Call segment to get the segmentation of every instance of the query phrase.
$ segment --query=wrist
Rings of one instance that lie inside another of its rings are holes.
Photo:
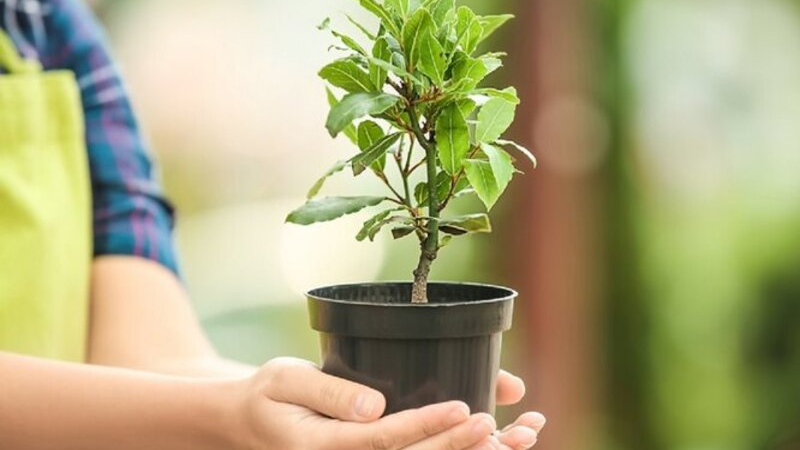
[[[193,435],[199,437],[201,441],[199,448],[207,448],[233,450],[250,450],[242,438],[246,433],[245,422],[242,418],[243,414],[243,380],[225,380],[223,381],[202,381],[192,382],[197,391],[190,394],[196,401],[196,410],[188,410],[183,413],[189,418],[196,418],[193,428]]]

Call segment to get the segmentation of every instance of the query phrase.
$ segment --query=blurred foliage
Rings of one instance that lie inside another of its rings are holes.
[[[590,75],[611,118],[612,140],[600,179],[608,194],[605,229],[606,266],[596,268],[605,280],[606,365],[597,369],[605,383],[603,421],[608,437],[596,447],[609,450],[800,450],[800,192],[797,173],[800,142],[800,19],[796,4],[781,0],[599,0],[584,3],[596,26],[597,49],[603,54],[601,70]],[[234,46],[207,48],[231,30],[221,22],[241,17],[213,15],[216,36],[201,43],[184,28],[154,24],[146,8],[159,13],[182,1],[117,0],[100,3],[127,68],[164,168],[167,187],[181,209],[179,226],[188,282],[209,334],[224,354],[255,363],[286,353],[314,359],[316,337],[308,330],[300,285],[289,280],[298,273],[298,261],[343,278],[407,279],[417,248],[388,240],[373,248],[342,233],[336,247],[285,255],[281,246],[315,242],[316,235],[297,237],[279,223],[289,206],[302,198],[306,182],[326,166],[280,170],[300,155],[338,152],[342,149],[324,136],[324,102],[314,103],[323,91],[314,74],[326,55],[307,55],[323,41],[303,42],[304,52],[279,46],[286,33],[314,37],[317,22],[349,2],[313,3],[320,13],[302,24],[310,3],[209,0],[192,4],[193,17],[182,12],[172,20],[190,21],[208,3],[226,10],[245,8],[261,23],[269,22],[265,12],[297,15],[263,31],[253,48],[267,48],[264,53],[238,52]],[[158,50],[181,48],[225,58],[225,79],[245,85],[241,93],[206,78],[157,91],[147,82],[198,68],[192,60],[172,63],[176,55],[154,60],[157,50],[148,44],[145,59],[132,52],[159,29],[176,41]],[[433,273],[438,279],[497,281],[503,250],[491,251],[495,236],[481,236],[454,245]],[[299,131],[288,137],[261,115],[244,132],[228,116],[241,109],[243,115],[275,109]],[[189,112],[168,108],[188,98],[211,98],[216,91],[234,104],[218,115],[204,115],[218,104],[202,103]],[[529,0],[465,1],[481,15],[511,10]],[[266,60],[259,73],[241,75],[249,58]],[[499,220],[511,220],[510,209],[498,204]],[[265,140],[238,140],[249,131]],[[458,211],[469,211],[476,204],[453,204]],[[504,30],[494,37],[500,40],[511,38]],[[325,238],[340,229],[325,228]],[[288,90],[280,84],[298,80]],[[509,348],[528,345],[514,341]]]

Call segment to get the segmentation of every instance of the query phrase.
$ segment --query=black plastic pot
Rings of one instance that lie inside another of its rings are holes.
[[[510,289],[488,285],[457,283],[430,283],[428,289],[429,304],[411,304],[411,283],[367,283],[329,286],[312,290],[307,293],[311,327],[321,333],[322,371],[375,388],[384,394],[387,400],[386,414],[448,400],[461,400],[468,404],[473,412],[494,412],[496,378],[499,366],[502,333],[511,327],[513,303],[517,293]]]

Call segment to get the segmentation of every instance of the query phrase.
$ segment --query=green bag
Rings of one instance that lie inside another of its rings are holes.
[[[7,36],[0,29],[0,64],[8,73],[0,76],[0,350],[42,357],[78,362],[86,359],[90,270],[92,251],[91,193],[80,94],[73,72],[67,71],[43,72],[39,64],[22,60]]]

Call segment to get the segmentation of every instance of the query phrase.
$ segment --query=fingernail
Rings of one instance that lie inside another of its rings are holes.
[[[531,419],[532,419],[534,423],[540,427],[544,426],[546,423],[546,417],[542,414],[537,412],[533,412],[532,414],[531,412]]]
[[[477,436],[481,436],[488,435],[494,431],[496,427],[496,424],[491,416],[486,415],[472,427],[472,432]]]
[[[455,408],[451,411],[447,418],[447,424],[451,426],[458,424],[466,420],[469,416],[469,410],[468,406],[464,404],[460,404]]]
[[[355,406],[355,410],[356,414],[362,417],[367,418],[373,418],[378,401],[375,395],[367,393],[362,393],[358,395]]]

